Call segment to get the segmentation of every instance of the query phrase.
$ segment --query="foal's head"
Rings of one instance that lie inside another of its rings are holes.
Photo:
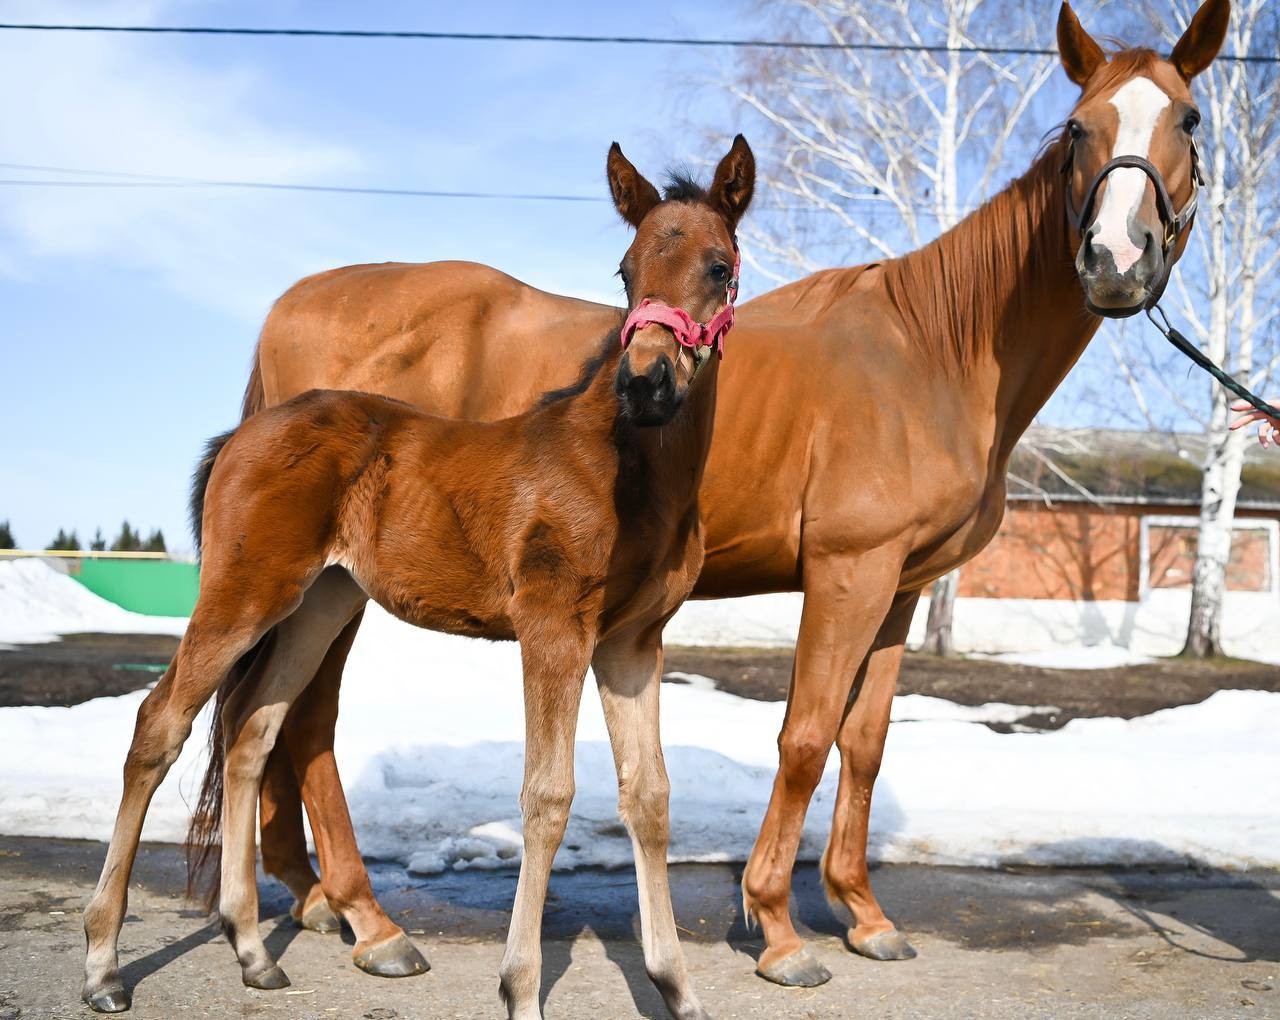
[[[1189,90],[1189,82],[1211,64],[1225,38],[1230,12],[1230,0],[1205,0],[1166,60],[1149,50],[1126,50],[1109,57],[1083,28],[1067,2],[1061,6],[1057,31],[1060,56],[1067,75],[1084,90],[1068,124],[1068,206],[1079,239],[1076,266],[1090,309],[1111,318],[1130,315],[1157,301],[1173,265],[1184,250],[1194,212],[1198,170],[1193,135],[1201,118]]]
[[[705,190],[684,177],[674,177],[664,196],[634,168],[615,142],[608,155],[607,174],[616,210],[637,232],[619,267],[631,314],[646,300],[655,308],[679,309],[689,317],[695,334],[698,326],[716,323],[725,327],[725,317],[716,318],[736,297],[737,249],[734,232],[752,197],[755,173],[754,157],[744,138],[739,134],[716,170],[711,187]],[[683,328],[646,320],[641,309],[641,325],[630,334],[614,383],[629,420],[640,425],[661,425],[673,419],[703,359],[711,355],[710,346],[682,347],[676,336]],[[697,338],[704,344],[711,339],[704,329]]]

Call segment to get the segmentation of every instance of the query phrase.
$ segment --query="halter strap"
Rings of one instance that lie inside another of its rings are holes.
[[[706,323],[698,323],[684,309],[646,298],[628,315],[621,332],[621,346],[626,349],[637,330],[652,324],[664,326],[672,333],[678,344],[697,353],[699,348],[710,347],[722,358],[724,338],[734,324],[734,303],[737,299],[740,268],[740,255],[736,237],[733,242],[735,258],[731,277],[726,287],[726,304]]]
[[[1146,302],[1130,314],[1156,307],[1165,290],[1172,270],[1170,256],[1181,235],[1192,224],[1198,205],[1199,188],[1205,183],[1194,139],[1190,144],[1192,183],[1192,195],[1180,210],[1176,210],[1162,175],[1157,167],[1145,158],[1134,155],[1123,155],[1112,159],[1103,165],[1086,190],[1084,201],[1079,211],[1075,209],[1069,180],[1065,191],[1067,210],[1078,233],[1082,235],[1092,216],[1097,194],[1109,174],[1120,168],[1139,169],[1149,178],[1156,195],[1157,211],[1164,229],[1161,239],[1163,268],[1159,279],[1151,290]],[[1074,162],[1075,144],[1074,138],[1069,144],[1067,156],[1062,168],[1064,176],[1069,175]]]

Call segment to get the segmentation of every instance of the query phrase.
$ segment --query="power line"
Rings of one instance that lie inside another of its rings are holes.
[[[827,51],[1034,56],[1057,57],[1057,50],[1036,47],[956,46],[925,44],[706,38],[564,34],[288,28],[16,23],[0,23],[0,31],[84,32],[228,36],[295,37],[485,42],[593,44],[694,47],[735,49],[748,48],[787,50],[795,49]],[[1259,54],[1221,55],[1220,60],[1259,64],[1280,64],[1280,56]]]
[[[575,195],[571,194],[393,188],[211,179],[110,170],[75,168],[38,164],[0,162],[0,171],[18,171],[50,173],[95,178],[91,180],[54,180],[39,178],[0,178],[0,185],[63,188],[188,188],[252,189],[425,198],[547,201],[585,203],[606,203],[611,200],[604,196]],[[850,202],[885,204],[889,200],[875,191],[844,196]],[[811,211],[808,206],[779,203],[761,203],[760,207],[778,211]],[[938,216],[943,214],[927,202],[913,203],[916,214]],[[949,215],[963,216],[971,212],[972,207],[947,210]]]
[[[124,178],[113,180],[0,179],[0,185],[66,188],[208,188],[264,190],[457,199],[478,199],[597,203],[609,201],[603,196],[564,194],[442,190],[306,184],[278,182],[222,180],[95,170],[15,163],[0,163],[0,170],[34,171],[82,176]]]

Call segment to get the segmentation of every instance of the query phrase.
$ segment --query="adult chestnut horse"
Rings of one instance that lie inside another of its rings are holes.
[[[806,950],[789,917],[790,876],[807,806],[834,743],[840,750],[839,788],[821,873],[831,901],[851,911],[850,945],[872,959],[904,959],[915,953],[881,910],[869,883],[866,855],[870,803],[909,623],[922,588],[980,551],[996,532],[1004,511],[1006,466],[1013,446],[1083,351],[1104,316],[1130,315],[1158,294],[1187,241],[1189,223],[1172,223],[1146,170],[1108,164],[1121,155],[1146,160],[1181,211],[1195,194],[1191,80],[1212,62],[1226,33],[1229,0],[1206,0],[1167,59],[1143,48],[1106,54],[1063,3],[1056,29],[1063,68],[1083,92],[1066,125],[1025,174],[936,241],[899,259],[814,274],[742,306],[732,357],[721,375],[723,406],[701,493],[708,555],[693,597],[709,598],[801,589],[805,599],[772,797],[743,879],[744,906],[764,927],[759,973],[784,984],[817,985],[830,975]],[[280,299],[264,327],[245,403],[246,415],[319,385],[380,391],[450,415],[495,419],[525,407],[542,389],[567,382],[574,363],[617,313],[606,307],[542,293],[482,265],[441,264],[352,266],[303,280]],[[340,670],[354,634],[355,624],[335,644],[307,694],[284,724],[289,760],[277,755],[262,791],[264,866],[290,884],[305,924],[333,923],[323,892],[307,862],[295,771],[320,844],[344,849],[334,907],[344,914],[376,910],[350,828],[331,752]],[[1095,177],[1109,170],[1090,202]]]
[[[173,664],[140,708],[125,770],[125,789],[100,884],[84,918],[88,945],[84,999],[97,1010],[115,1012],[128,1006],[115,955],[129,876],[148,802],[190,732],[192,719],[237,662],[251,662],[220,714],[226,736],[220,915],[249,987],[278,989],[290,983],[260,938],[255,870],[255,818],[262,771],[290,704],[310,682],[330,646],[370,598],[404,621],[435,630],[521,642],[527,734],[523,791],[524,851],[501,975],[501,992],[513,1019],[540,1018],[541,922],[552,861],[563,836],[573,795],[573,748],[582,686],[589,664],[595,667],[617,769],[620,805],[635,848],[646,969],[676,1018],[706,1020],[685,971],[667,884],[668,784],[658,732],[663,626],[693,589],[704,557],[698,494],[712,435],[720,352],[733,320],[737,286],[736,227],[754,191],[754,159],[739,135],[706,190],[678,177],[663,200],[614,145],[607,168],[618,211],[637,231],[622,263],[631,314],[602,337],[604,346],[571,388],[550,394],[525,414],[490,423],[441,418],[385,396],[317,389],[258,414],[210,443],[193,487],[192,517],[203,558],[199,598]],[[397,961],[416,951],[401,932],[356,929],[358,954]]]

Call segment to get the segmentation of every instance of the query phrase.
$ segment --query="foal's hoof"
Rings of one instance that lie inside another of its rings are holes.
[[[118,982],[91,990],[87,985],[82,992],[82,999],[94,1011],[100,1013],[120,1013],[129,1009],[130,1004],[122,985]]]
[[[309,908],[303,910],[301,905],[296,903],[291,909],[290,914],[297,925],[302,929],[324,934],[329,934],[339,932],[341,925],[340,920],[330,907],[326,900],[320,899]]]
[[[263,990],[274,990],[289,987],[291,983],[284,971],[277,964],[272,964],[262,969],[251,973],[247,971],[242,972],[242,979],[245,986]]]
[[[815,987],[823,984],[830,980],[831,972],[813,956],[807,948],[802,948],[790,955],[767,965],[762,965],[757,968],[757,974],[772,982],[789,987]]]
[[[364,972],[376,976],[390,978],[406,977],[424,973],[430,970],[430,965],[418,948],[402,933],[385,941],[358,952],[353,958],[355,965]]]
[[[863,938],[857,938],[854,930],[849,932],[849,942],[854,951],[867,958],[879,961],[893,961],[914,959],[918,954],[904,935],[895,928]]]

